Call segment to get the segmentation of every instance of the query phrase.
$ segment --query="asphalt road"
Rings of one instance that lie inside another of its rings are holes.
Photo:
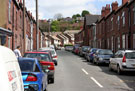
[[[74,53],[63,51],[65,50],[60,50],[62,51],[57,51],[59,61],[58,62],[58,66],[56,66],[55,76],[55,80],[54,84],[49,84],[48,87],[48,91],[135,91],[135,74],[127,72],[122,75],[117,75],[117,73],[115,72],[111,72],[108,70],[108,66],[103,65],[101,66],[97,66],[92,64],[88,62],[83,58],[73,54]]]

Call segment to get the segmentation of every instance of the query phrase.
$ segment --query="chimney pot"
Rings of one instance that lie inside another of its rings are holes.
[[[112,3],[112,11],[117,9],[118,7],[118,2],[116,1]]]
[[[122,4],[124,4],[130,1],[131,0],[122,0]]]

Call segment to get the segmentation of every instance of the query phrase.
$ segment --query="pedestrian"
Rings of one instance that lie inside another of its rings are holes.
[[[22,57],[21,55],[20,48],[22,47],[18,46],[17,47],[14,51],[15,54],[17,58]]]

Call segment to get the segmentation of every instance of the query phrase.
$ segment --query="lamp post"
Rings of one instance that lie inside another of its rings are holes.
[[[38,0],[36,0],[36,26],[37,38],[37,42],[36,40],[37,44],[37,51],[39,48],[39,28],[38,15]]]
[[[23,45],[24,49],[23,52],[27,51],[26,50],[26,36],[25,23],[25,0],[23,0],[23,39],[24,37]]]
[[[50,37],[51,25],[51,20],[49,18],[48,22],[49,26],[48,35],[48,47],[50,47]]]

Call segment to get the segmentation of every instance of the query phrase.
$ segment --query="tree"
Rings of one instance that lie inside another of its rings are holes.
[[[54,15],[54,19],[57,20],[64,18],[62,17],[64,16],[60,13],[58,13]]]
[[[53,21],[51,24],[51,32],[59,32],[60,30],[60,28],[59,21]]]
[[[90,14],[89,11],[85,10],[83,10],[81,15],[83,16],[81,17],[85,17],[85,15]]]
[[[75,19],[78,17],[82,17],[81,16],[80,14],[75,14],[77,15],[73,15],[72,18]]]

